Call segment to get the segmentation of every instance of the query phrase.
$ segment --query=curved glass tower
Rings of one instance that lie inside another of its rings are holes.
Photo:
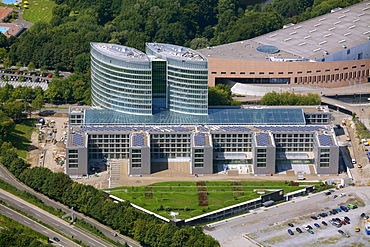
[[[152,74],[151,62],[146,54],[135,49],[120,45],[101,43],[91,43],[91,73],[92,95],[92,102],[93,106],[99,106],[103,108],[115,110],[121,112],[138,115],[152,115]]]
[[[208,61],[204,56],[197,52],[187,48],[175,45],[156,43],[146,43],[146,52],[149,56],[153,56],[157,58],[163,59],[166,63],[167,78],[166,79],[167,86],[166,87],[167,108],[171,111],[188,114],[203,115],[208,115]]]

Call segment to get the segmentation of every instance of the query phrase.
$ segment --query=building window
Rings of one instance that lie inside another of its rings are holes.
[[[240,74],[245,74],[245,72],[240,72]]]
[[[365,67],[365,65],[361,65],[361,67]]]
[[[221,72],[221,74],[226,74],[226,72]]]
[[[278,74],[283,74],[283,72],[278,72]]]
[[[211,74],[217,74],[217,72],[211,72]]]
[[[351,54],[350,53],[350,49],[347,50],[347,55]]]
[[[307,73],[312,73],[312,71],[307,71]]]
[[[335,68],[337,69],[334,69],[334,71],[339,71],[339,68]]]
[[[271,75],[275,73],[273,72],[269,72],[270,75],[271,73]]]
[[[265,73],[263,72],[259,72],[260,75],[263,75]]]
[[[236,74],[236,72],[230,72],[230,74]]]
[[[288,74],[293,74],[293,72],[288,72]]]
[[[297,74],[302,74],[302,71],[298,71]]]
[[[321,73],[321,70],[316,70],[316,73]]]
[[[363,53],[359,53],[358,56],[358,60],[364,59],[363,58]]]
[[[348,67],[344,67],[343,70],[348,70]]]
[[[356,66],[352,66],[352,69],[356,69],[358,67]]]
[[[325,72],[330,72],[330,69],[326,69]]]
[[[251,75],[254,75],[256,73],[254,72],[250,72]]]

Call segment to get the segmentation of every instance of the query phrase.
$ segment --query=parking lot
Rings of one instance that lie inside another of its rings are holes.
[[[52,79],[52,74],[45,74],[33,73],[25,71],[7,70],[0,70],[0,87],[4,87],[7,84],[13,85],[14,87],[21,86],[26,86],[34,88],[38,86],[39,86],[44,90],[48,89],[48,84]]]
[[[327,246],[331,244],[338,246],[370,246],[370,235],[366,235],[364,228],[364,220],[360,217],[361,213],[370,214],[370,206],[369,187],[348,187],[335,192],[331,195],[325,195],[325,193],[319,193],[300,198],[267,208],[261,208],[251,213],[217,223],[210,224],[204,228],[205,232],[220,241],[221,246],[300,246]],[[342,205],[347,205],[356,203],[359,207],[355,209],[314,220],[310,217],[318,215],[316,214],[327,212]],[[333,218],[341,218],[346,216],[350,219],[350,224],[342,225],[339,229],[328,222]],[[310,225],[314,234],[310,234],[308,231],[303,229],[303,225]],[[337,230],[341,230],[350,236],[348,238],[340,234]],[[333,198],[332,195],[338,195],[345,192],[346,196]],[[297,232],[296,227],[302,229],[302,233]],[[294,235],[289,235],[288,229],[291,229]],[[360,227],[360,232],[355,231],[356,226]],[[327,226],[322,225],[322,221],[326,222]],[[315,222],[321,226],[319,227],[314,226]],[[289,226],[288,223],[292,223],[294,227]]]

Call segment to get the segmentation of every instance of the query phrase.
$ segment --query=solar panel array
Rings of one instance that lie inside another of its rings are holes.
[[[193,131],[190,129],[185,127],[177,126],[94,126],[92,127],[86,127],[76,131],[76,133],[82,133],[86,131],[108,131],[106,132],[113,131],[128,131],[132,132],[139,131],[152,131],[173,132],[188,132]]]
[[[245,126],[212,126],[211,129],[215,131],[221,131],[228,132],[226,131],[235,132],[248,132],[252,130],[249,128],[243,127]]]
[[[257,145],[260,146],[266,146],[271,145],[269,135],[265,133],[259,133],[256,137],[257,141]]]
[[[320,143],[320,145],[325,146],[329,146],[334,145],[332,140],[331,136],[322,134],[320,135],[318,135]]]
[[[197,126],[198,130],[204,131],[208,131],[210,129],[206,126],[198,126],[198,128]]]
[[[198,146],[205,146],[206,144],[206,135],[203,133],[197,133],[199,134],[195,135],[195,145]]]
[[[281,132],[290,131],[294,132],[303,131],[314,131],[325,130],[327,129],[321,126],[257,126],[255,127],[261,130]]]
[[[133,137],[133,145],[131,146],[144,146],[144,136],[145,135],[136,133]]]
[[[74,134],[73,136],[72,145],[77,146],[83,146],[83,136],[79,134]]]

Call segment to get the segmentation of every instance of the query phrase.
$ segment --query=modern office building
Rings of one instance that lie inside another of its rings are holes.
[[[94,106],[98,106],[103,108],[136,115],[152,115],[153,110],[167,109],[172,112],[200,115],[207,115],[208,107],[208,64],[207,59],[200,54],[190,49],[174,45],[151,43],[147,44],[147,55],[133,48],[113,44],[91,43],[92,102]]]
[[[208,59],[209,69],[208,75],[210,87],[218,83],[229,81],[237,82],[239,90],[244,92],[243,85],[277,84],[291,84],[291,86],[308,85],[318,87],[327,87],[331,88],[349,86],[369,82],[370,58],[370,1],[364,1],[355,5],[344,8],[333,9],[330,13],[299,23],[286,25],[282,29],[247,40],[197,50]]]
[[[146,53],[125,46],[97,43],[91,43],[92,85],[92,97],[93,107],[71,107],[67,143],[66,173],[72,176],[87,175],[96,163],[109,162],[111,169],[119,174],[136,175],[146,175],[175,167],[190,174],[212,174],[232,170],[241,174],[266,174],[283,173],[291,169],[297,174],[338,174],[339,148],[331,122],[331,117],[327,108],[319,107],[312,112],[306,109],[266,107],[262,109],[252,108],[208,109],[208,87],[230,79],[240,84],[290,84],[294,85],[305,84],[323,87],[339,87],[369,82],[370,54],[370,1],[365,1],[347,8],[334,10],[330,13],[301,23],[289,25],[280,30],[248,40],[195,51],[181,46],[152,43],[146,44]]]

